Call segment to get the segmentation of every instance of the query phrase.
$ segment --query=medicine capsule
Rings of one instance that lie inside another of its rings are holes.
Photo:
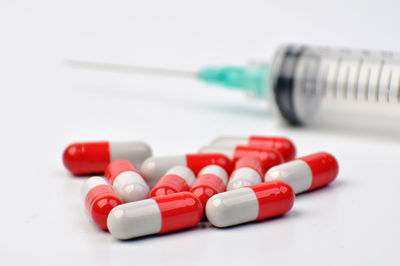
[[[232,165],[232,161],[227,157],[222,154],[214,153],[212,154],[192,154],[172,156],[151,157],[144,161],[141,167],[141,172],[146,180],[150,187],[153,187],[157,182],[165,173],[168,169],[174,166],[181,165],[186,166],[192,170],[196,176],[202,168],[208,165],[212,164],[216,164],[221,166],[228,172],[230,172]]]
[[[228,175],[224,168],[218,165],[209,165],[202,169],[198,175],[193,185],[190,190],[193,194],[199,198],[204,208],[205,208],[206,204],[210,197],[214,195],[225,191],[228,178]]]
[[[328,184],[334,180],[338,173],[338,164],[334,156],[325,152],[317,153],[302,157],[297,159],[271,168],[266,174],[264,178],[265,181],[282,180],[292,186],[296,194],[315,189]]]
[[[263,172],[265,172],[270,168],[276,165],[280,164],[284,162],[282,155],[276,150],[271,148],[267,148],[253,147],[239,145],[235,147],[213,146],[206,146],[200,149],[200,153],[220,153],[225,155],[230,158],[235,162],[239,159],[243,157],[257,157],[261,162],[263,168]]]
[[[64,150],[63,157],[63,161],[64,165],[72,174],[77,175],[102,174],[110,162],[119,159],[124,159],[128,160],[135,165],[140,165],[144,160],[152,155],[151,148],[146,143],[137,141],[129,142],[111,142],[106,141],[102,142],[96,142],[74,143],[70,145]]]
[[[233,146],[242,145],[256,147],[272,148],[277,150],[282,156],[285,161],[289,161],[294,159],[296,155],[296,149],[294,143],[290,139],[283,137],[261,136],[239,137],[231,137],[225,136],[227,137],[219,137],[213,140],[211,143],[212,146]]]
[[[112,162],[108,165],[105,171],[105,178],[115,189],[118,194],[124,202],[130,202],[145,199],[147,198],[150,190],[148,186],[139,172],[128,160],[120,159]]]
[[[244,157],[238,160],[237,160],[235,164],[228,183],[227,188],[228,191],[240,188],[245,186],[249,186],[261,183],[264,175],[262,168],[261,163],[259,159],[255,157]]]
[[[202,217],[203,209],[199,199],[190,192],[181,192],[168,195],[155,197],[150,199],[123,204],[113,209],[109,214],[107,222],[110,233],[115,237],[119,239],[128,239],[153,234],[159,234],[195,226],[199,222]]]
[[[81,189],[81,195],[85,203],[86,210],[96,225],[105,230],[107,230],[107,219],[108,215],[113,208],[123,203],[122,201],[113,188],[109,185],[106,182],[102,177],[94,176],[86,180]]]
[[[189,190],[195,180],[195,176],[191,170],[187,167],[183,166],[174,166],[168,170],[164,176],[158,181],[150,193],[150,197],[152,197],[172,194]]]
[[[293,190],[289,185],[282,181],[272,181],[221,193],[217,194],[210,198],[206,205],[206,217],[211,224],[217,227],[226,227],[240,224],[248,222],[261,220],[281,215],[289,211],[293,207],[295,196]]]

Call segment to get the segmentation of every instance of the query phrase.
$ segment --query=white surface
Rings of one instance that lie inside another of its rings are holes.
[[[306,191],[311,187],[313,179],[312,173],[310,168],[307,163],[301,160],[295,160],[270,168],[267,172],[264,177],[264,181],[282,180],[289,184],[293,189],[296,194]]]
[[[249,188],[242,188],[217,194],[211,197],[207,202],[205,210],[208,221],[213,225],[217,227],[227,227],[255,220],[258,216],[259,212],[259,206],[257,197],[253,190]]]
[[[110,233],[115,237],[119,239],[124,239],[124,240],[147,235],[159,233],[162,226],[162,219],[160,210],[157,202],[152,199],[147,199],[141,201],[133,202],[120,205],[114,208],[110,213],[107,220],[107,225]]]
[[[209,174],[211,174],[222,180],[225,185],[227,184],[228,179],[228,175],[225,169],[218,165],[209,165],[205,167],[199,172],[198,177],[202,175]]]
[[[148,158],[152,156],[152,151],[148,144],[144,142],[138,141],[116,141],[109,143],[110,153],[110,160],[113,161],[119,159],[124,159],[128,160],[138,169],[144,161]]]
[[[140,169],[141,172],[145,180],[150,187],[155,187],[154,186],[162,176],[164,176],[168,170],[172,167],[179,165],[185,166],[187,165],[186,160],[186,155],[167,155],[169,156],[151,157],[144,161]]]
[[[85,202],[87,194],[88,194],[90,190],[91,190],[95,187],[101,185],[108,185],[104,178],[103,178],[99,176],[95,176],[88,178],[83,184],[81,188],[81,197],[83,201],[84,202]]]
[[[0,135],[2,169],[0,260],[1,265],[121,265],[146,264],[203,265],[207,264],[230,265],[395,265],[399,265],[400,214],[399,210],[400,196],[400,144],[398,132],[384,130],[380,127],[358,128],[360,119],[350,121],[357,126],[339,124],[332,127],[327,123],[311,128],[291,128],[284,126],[267,112],[264,102],[252,101],[238,92],[229,92],[201,84],[191,80],[75,70],[64,67],[63,60],[73,58],[194,70],[206,64],[245,63],[250,58],[269,58],[279,43],[298,42],[357,48],[399,50],[400,40],[395,33],[400,23],[399,1],[242,1],[221,2],[217,1],[113,1],[106,4],[99,1],[31,1],[5,0],[0,2]],[[194,152],[217,136],[226,135],[246,136],[253,134],[287,135],[296,143],[299,156],[323,150],[330,152],[338,158],[340,170],[337,180],[327,187],[298,196],[292,210],[284,217],[222,230],[211,227],[206,223],[185,231],[131,241],[122,242],[95,227],[84,213],[84,207],[79,194],[80,188],[86,178],[74,178],[64,169],[61,160],[62,151],[70,142],[97,140],[142,140],[149,143],[157,156]]]
[[[180,165],[170,168],[165,175],[175,175],[181,177],[186,183],[189,187],[191,187],[195,179],[195,176],[193,172],[188,167]]]
[[[133,171],[126,171],[121,173],[114,179],[113,186],[118,194],[124,202],[130,202],[140,200],[147,198],[150,190],[148,185],[138,173]]]
[[[237,169],[233,171],[228,182],[227,189],[228,191],[231,190],[237,189],[242,187],[247,186],[253,185],[261,183],[262,179],[262,177],[257,171],[252,168],[247,167],[243,167]]]

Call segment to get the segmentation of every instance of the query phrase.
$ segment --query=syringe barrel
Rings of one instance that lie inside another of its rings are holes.
[[[400,55],[387,52],[373,52],[362,50],[339,49],[298,45],[284,45],[276,52],[271,66],[270,83],[271,98],[282,116],[291,124],[304,124],[309,122],[320,110],[329,108],[340,109],[349,107],[365,114],[372,112],[382,112],[391,115],[400,115]]]

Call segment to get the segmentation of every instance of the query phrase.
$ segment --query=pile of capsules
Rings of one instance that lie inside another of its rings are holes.
[[[198,153],[175,156],[152,157],[152,151],[145,142],[92,142],[71,144],[65,150],[63,156],[64,165],[74,176],[101,174],[105,177],[94,176],[87,179],[82,187],[82,195],[86,209],[94,223],[119,239],[129,239],[152,234],[160,234],[195,226],[202,219],[207,219],[214,227],[226,227],[248,222],[266,219],[284,214],[292,208],[296,194],[316,189],[333,181],[338,173],[338,163],[331,154],[324,152],[316,153],[296,159],[296,148],[289,139],[282,137],[252,136],[247,138],[227,137],[217,138],[209,145],[200,149]],[[136,166],[141,166],[139,171]]]

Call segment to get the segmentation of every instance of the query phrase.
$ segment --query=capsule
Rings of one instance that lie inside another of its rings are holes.
[[[265,172],[270,168],[276,165],[283,163],[283,158],[281,154],[277,150],[270,148],[264,148],[244,146],[239,145],[235,147],[213,146],[206,146],[200,149],[200,153],[220,153],[225,155],[230,158],[235,162],[239,159],[243,157],[257,157],[261,162],[263,168],[263,172]]]
[[[117,194],[115,190],[109,185],[106,182],[103,177],[94,176],[86,180],[81,189],[81,195],[85,203],[86,210],[96,225],[105,230],[107,230],[107,217],[111,210],[115,207],[123,203],[121,198]]]
[[[70,145],[64,150],[63,157],[64,166],[74,175],[78,175],[103,174],[106,168],[110,162],[119,159],[124,159],[128,160],[135,165],[140,165],[144,160],[152,155],[151,148],[146,143],[138,141],[126,142],[112,142],[105,141],[101,142],[96,142],[74,143]]]
[[[181,165],[186,166],[192,170],[196,176],[202,168],[208,165],[212,164],[216,164],[221,166],[228,172],[230,172],[232,165],[232,161],[227,157],[222,154],[212,153],[214,154],[192,154],[172,156],[151,157],[144,161],[141,167],[141,172],[148,184],[152,187],[156,184],[159,179],[163,176],[168,169],[174,166]]]
[[[227,188],[228,191],[240,188],[245,186],[249,186],[261,183],[264,175],[260,160],[255,157],[244,157],[238,160],[237,160],[235,164],[228,183]]]
[[[148,186],[139,172],[128,160],[121,159],[113,161],[109,164],[105,171],[105,178],[109,184],[113,185],[114,188],[118,194],[124,202],[130,202],[145,199],[147,198],[150,190]]]
[[[337,161],[331,154],[324,152],[317,153],[302,157],[297,159],[271,168],[265,175],[264,179],[265,181],[282,180],[292,186],[296,194],[315,189],[328,184],[336,178],[339,169]]]
[[[188,167],[182,166],[174,166],[168,170],[164,176],[158,181],[150,193],[150,197],[160,196],[165,195],[186,191],[188,191],[192,185],[195,179],[195,175],[193,173]]]
[[[293,190],[288,184],[282,181],[272,181],[238,189],[217,194],[210,198],[206,205],[206,216],[208,220],[213,226],[220,227],[227,227],[253,221],[257,221],[281,215],[289,211],[293,207],[295,196]]]
[[[285,162],[292,160],[296,157],[296,148],[293,142],[289,139],[284,137],[268,136],[260,136],[238,137],[232,137],[226,136],[224,137],[219,137],[213,140],[210,145],[217,146],[233,146],[242,145],[255,147],[268,148],[272,148],[277,150],[282,156]]]
[[[203,209],[200,200],[190,192],[182,192],[173,194],[155,197],[150,199],[123,204],[113,209],[109,214],[107,222],[110,233],[115,237],[119,239],[129,239],[152,234],[160,234],[195,226],[202,219]]]
[[[193,185],[190,190],[193,194],[199,198],[201,202],[203,207],[205,207],[207,202],[211,196],[225,191],[228,178],[228,175],[224,168],[218,165],[209,165],[202,169],[198,175]]]

